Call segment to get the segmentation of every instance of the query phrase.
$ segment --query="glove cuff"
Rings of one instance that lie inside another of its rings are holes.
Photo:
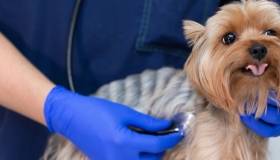
[[[48,94],[44,104],[44,111],[45,121],[48,128],[50,132],[55,132],[54,127],[52,121],[53,123],[52,117],[57,116],[58,116],[57,113],[55,113],[57,109],[58,108],[55,108],[60,106],[55,106],[54,103],[56,100],[62,98],[63,94],[60,93],[64,93],[66,90],[68,93],[68,90],[61,86],[58,85],[54,87]]]

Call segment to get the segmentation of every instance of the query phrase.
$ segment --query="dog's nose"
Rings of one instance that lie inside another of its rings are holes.
[[[264,45],[258,44],[253,44],[251,48],[249,48],[250,55],[255,59],[259,60],[259,61],[263,59],[266,55],[267,53],[267,49]]]

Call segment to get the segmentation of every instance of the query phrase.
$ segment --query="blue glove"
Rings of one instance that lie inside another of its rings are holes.
[[[272,137],[280,136],[280,115],[279,110],[277,107],[277,103],[280,103],[275,98],[269,97],[268,99],[267,108],[266,112],[259,118],[255,119],[255,114],[249,115],[245,115],[241,116],[241,119],[242,121],[245,125],[247,127],[253,131],[260,136],[267,138]]]
[[[82,96],[71,92],[61,87],[57,86],[48,94],[45,104],[45,117],[48,128],[52,131],[62,135],[71,141],[85,154],[91,159],[98,160],[160,160],[166,150],[175,146],[182,138],[182,133],[177,133],[160,136],[145,135],[134,132],[127,127],[132,126],[150,131],[158,131],[166,129],[171,126],[171,122],[166,120],[160,120],[140,113],[133,110],[126,106],[98,98]]]

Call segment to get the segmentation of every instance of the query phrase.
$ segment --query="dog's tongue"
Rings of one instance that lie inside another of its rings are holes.
[[[264,63],[264,64],[257,65],[253,64],[248,65],[246,68],[246,69],[251,71],[254,76],[260,76],[264,73],[266,68],[267,68],[268,64]]]

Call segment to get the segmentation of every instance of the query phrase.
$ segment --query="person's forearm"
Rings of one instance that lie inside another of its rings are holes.
[[[44,102],[46,97],[49,92],[55,85],[51,82],[42,74],[30,63],[26,60],[18,50],[0,33],[0,89],[0,105],[2,105],[13,111],[17,112],[34,120],[42,124],[45,124],[43,111],[44,109]]]

